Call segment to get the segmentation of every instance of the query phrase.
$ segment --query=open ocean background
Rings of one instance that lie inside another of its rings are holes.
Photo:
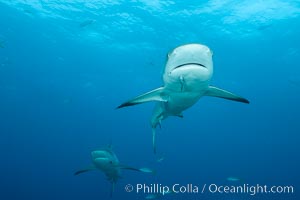
[[[251,1],[219,0],[202,1],[150,0],[0,0],[0,200],[15,200],[109,199],[110,184],[101,172],[92,172],[73,177],[74,172],[91,164],[90,152],[110,144],[114,145],[114,150],[122,163],[136,167],[151,167],[157,170],[157,176],[130,171],[123,171],[123,177],[117,184],[112,199],[143,199],[147,195],[124,192],[124,185],[140,183],[171,185],[175,183],[200,185],[214,183],[220,185],[256,184],[267,185],[294,185],[294,194],[261,194],[254,196],[243,194],[193,194],[169,195],[162,199],[226,199],[230,200],[247,199],[300,199],[300,155],[300,4],[300,0],[255,0]],[[201,43],[210,47],[214,53],[214,74],[211,84],[238,94],[250,100],[250,105],[205,96],[195,105],[184,112],[184,119],[171,117],[162,122],[162,129],[157,128],[157,157],[152,153],[150,118],[155,103],[149,103],[119,110],[114,109],[124,101],[160,86],[167,53],[172,49],[185,43]],[[229,182],[225,179],[232,176],[241,178],[242,182]],[[161,162],[155,162],[158,155],[166,158]]]

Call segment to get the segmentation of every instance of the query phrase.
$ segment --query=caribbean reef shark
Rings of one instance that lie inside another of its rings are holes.
[[[128,166],[120,164],[119,160],[114,152],[113,152],[111,147],[110,146],[107,148],[102,150],[98,150],[94,151],[91,153],[93,165],[85,169],[80,170],[74,173],[74,175],[77,175],[86,172],[95,170],[99,170],[103,172],[106,176],[108,181],[110,181],[112,185],[110,193],[111,197],[114,190],[115,184],[121,176],[121,170],[125,169],[126,170],[132,170],[140,172],[150,173],[154,174],[156,172],[148,168],[135,168]]]
[[[195,104],[202,96],[208,96],[217,97],[240,102],[245,103],[249,103],[249,101],[244,98],[225,90],[212,86],[209,84],[213,74],[213,70],[212,51],[207,46],[200,44],[188,44],[177,47],[169,53],[163,76],[164,85],[158,88],[127,101],[116,108],[120,108],[148,102],[156,101],[157,103],[154,109],[151,120],[153,144],[154,153],[156,152],[155,137],[156,133],[155,130],[157,126],[161,124],[161,121],[170,116],[174,116],[183,117],[182,112]]]

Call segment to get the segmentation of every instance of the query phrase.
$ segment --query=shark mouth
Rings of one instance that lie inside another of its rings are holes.
[[[175,69],[189,65],[196,65],[201,67],[208,68],[204,65],[199,63],[186,63],[184,64],[183,64],[176,66],[173,70]]]

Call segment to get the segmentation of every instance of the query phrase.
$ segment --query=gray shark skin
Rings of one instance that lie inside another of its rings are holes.
[[[120,108],[131,106],[143,103],[153,101],[157,102],[152,115],[151,119],[152,133],[153,137],[152,141],[153,145],[154,153],[156,152],[155,131],[156,127],[162,123],[160,122],[170,116],[174,116],[183,117],[182,112],[195,104],[202,96],[208,96],[217,97],[240,102],[249,104],[248,100],[230,92],[216,87],[210,86],[210,81],[213,74],[213,70],[212,51],[207,46],[200,44],[188,44],[177,47],[168,54],[168,58],[163,75],[163,80],[164,84],[163,86],[129,100],[117,107]]]
[[[86,172],[95,170],[99,170],[103,172],[106,176],[108,181],[110,181],[112,185],[111,190],[110,196],[112,196],[116,182],[121,178],[121,170],[125,169],[126,170],[132,170],[140,172],[151,173],[155,173],[154,171],[148,168],[136,168],[120,164],[119,160],[114,152],[113,152],[111,147],[102,150],[98,150],[91,152],[92,162],[92,166],[89,167],[75,172],[74,175],[77,175]]]

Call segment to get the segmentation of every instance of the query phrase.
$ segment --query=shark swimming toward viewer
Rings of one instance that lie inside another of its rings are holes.
[[[98,150],[94,151],[91,153],[93,165],[85,169],[80,170],[74,173],[74,175],[77,175],[86,172],[95,170],[99,170],[103,172],[106,176],[108,181],[110,181],[112,185],[111,194],[110,193],[111,197],[114,190],[115,184],[121,176],[121,170],[125,169],[127,170],[131,170],[148,173],[155,173],[154,171],[148,168],[135,168],[128,166],[120,164],[120,163],[115,153],[113,152],[111,147],[102,150]]]
[[[170,116],[177,116],[182,118],[183,116],[182,112],[195,104],[202,96],[212,96],[245,103],[249,103],[250,102],[246,99],[230,92],[210,85],[209,83],[213,73],[212,51],[207,46],[200,44],[188,44],[177,47],[169,53],[163,76],[164,85],[163,86],[141,95],[121,104],[118,108],[136,105],[147,102],[156,101],[157,103],[155,107],[151,119],[153,148],[155,153],[156,151],[155,137],[156,133],[155,128],[162,123],[160,122]]]

